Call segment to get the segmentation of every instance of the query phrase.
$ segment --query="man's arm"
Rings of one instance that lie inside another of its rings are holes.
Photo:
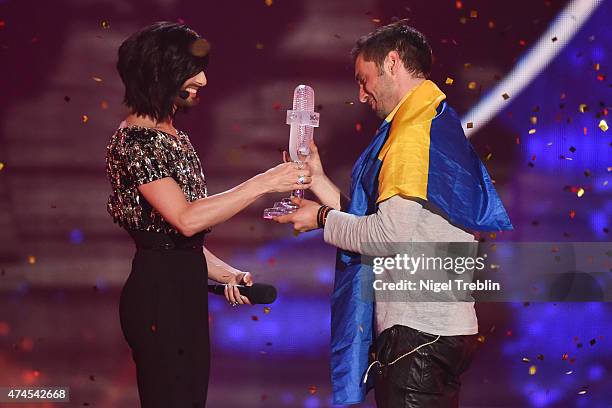
[[[324,239],[327,243],[343,249],[365,255],[376,256],[390,255],[394,253],[394,248],[392,244],[410,242],[412,239],[422,206],[419,202],[396,195],[380,203],[377,213],[366,216],[358,216],[338,211],[332,211],[328,214],[324,230]]]

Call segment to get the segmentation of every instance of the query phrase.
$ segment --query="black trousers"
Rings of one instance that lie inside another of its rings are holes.
[[[202,250],[202,236],[189,240],[156,233],[130,232],[136,243],[137,249],[132,265],[132,270],[123,288],[120,299],[120,320],[123,333],[131,349],[136,366],[138,390],[142,408],[205,408],[210,364],[206,262]]]
[[[377,408],[444,408],[459,407],[460,375],[468,369],[476,350],[477,345],[476,334],[466,336],[442,336],[434,343],[424,347],[401,359],[393,365],[373,368],[375,377],[375,393]],[[383,331],[376,339],[376,358],[385,365],[422,344],[432,341],[437,337],[405,326],[396,325]]]

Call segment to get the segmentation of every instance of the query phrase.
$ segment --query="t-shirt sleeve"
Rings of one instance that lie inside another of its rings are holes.
[[[168,155],[166,149],[156,135],[150,135],[138,134],[126,141],[126,147],[125,151],[126,157],[126,167],[127,173],[132,181],[134,186],[138,186],[144,184],[163,178],[172,176],[169,165]]]

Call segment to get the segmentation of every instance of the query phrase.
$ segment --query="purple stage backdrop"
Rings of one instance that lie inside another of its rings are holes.
[[[126,233],[112,223],[105,207],[110,188],[103,169],[106,143],[127,110],[122,106],[123,87],[115,69],[118,45],[134,31],[158,20],[184,21],[212,42],[211,61],[200,105],[177,118],[177,126],[188,133],[201,158],[211,194],[221,192],[280,162],[279,149],[287,145],[289,127],[284,123],[295,86],[301,83],[314,87],[322,124],[314,132],[327,173],[347,192],[352,164],[374,134],[380,120],[360,102],[349,52],[356,38],[396,19],[407,18],[429,38],[436,59],[432,76],[460,115],[470,122],[472,107],[482,113],[497,105],[490,122],[474,120],[470,139],[491,174],[516,230],[509,233],[481,235],[486,241],[610,242],[612,141],[609,124],[611,1],[522,0],[518,1],[275,0],[223,1],[163,0],[140,1],[100,0],[0,0],[0,348],[0,386],[70,386],[71,403],[18,405],[37,407],[138,407],[134,364],[119,327],[118,306],[119,292],[129,272],[134,247]],[[269,307],[230,308],[222,297],[209,297],[213,357],[208,407],[332,407],[329,374],[330,296],[333,285],[334,248],[324,245],[320,231],[295,236],[290,227],[261,220],[261,212],[281,196],[267,196],[208,235],[206,245],[221,258],[279,289],[279,299]],[[462,407],[612,407],[612,303],[477,303],[481,345],[473,366],[463,379]],[[536,66],[550,58],[530,72],[517,70],[522,66]],[[559,53],[546,58],[548,48],[557,47]],[[374,407],[372,394],[361,407]],[[574,7],[565,20],[560,20],[567,7]],[[612,260],[601,271],[610,273]]]

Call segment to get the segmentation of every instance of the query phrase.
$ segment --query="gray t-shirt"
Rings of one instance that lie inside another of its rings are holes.
[[[472,235],[453,225],[424,202],[416,199],[407,199],[397,195],[380,203],[377,213],[367,216],[357,216],[339,211],[331,211],[327,218],[324,230],[324,238],[326,242],[339,248],[369,256],[388,256],[389,244],[395,243],[456,242],[476,242]],[[435,335],[449,336],[474,334],[478,332],[478,325],[473,302],[460,301],[456,302],[448,301],[443,302],[431,301],[375,301],[377,334],[397,324]]]

